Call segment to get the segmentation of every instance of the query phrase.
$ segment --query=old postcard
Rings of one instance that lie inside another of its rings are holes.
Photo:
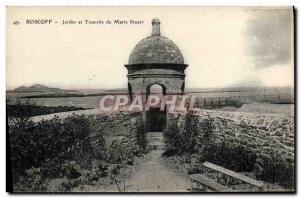
[[[7,56],[6,76],[7,158],[7,192],[79,192],[118,193],[175,192],[193,193],[210,192],[295,192],[294,66],[294,7],[202,7],[198,6],[140,7],[28,7],[7,6],[6,42]]]

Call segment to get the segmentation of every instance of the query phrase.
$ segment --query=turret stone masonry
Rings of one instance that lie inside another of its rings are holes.
[[[125,65],[128,71],[127,78],[128,76],[128,90],[131,97],[135,94],[149,94],[152,85],[156,84],[161,86],[164,94],[183,94],[185,86],[185,70],[188,65],[184,63],[184,59],[182,54],[179,48],[169,39],[161,35],[160,28],[160,21],[157,17],[152,20],[152,35],[142,40],[135,46],[130,55],[129,59],[128,64]]]

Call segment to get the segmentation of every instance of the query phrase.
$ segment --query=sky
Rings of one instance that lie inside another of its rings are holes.
[[[293,12],[292,7],[7,7],[7,38],[6,73],[7,89],[12,89],[23,85],[28,86],[38,83],[53,87],[58,87],[66,89],[104,89],[127,88],[127,71],[123,64],[127,64],[130,53],[138,42],[151,34],[151,19],[157,17],[161,20],[161,35],[172,40],[180,49],[188,66],[186,70],[186,88],[254,87],[277,86],[293,86],[294,82],[293,43]],[[102,20],[105,24],[71,24],[63,25],[63,20],[67,21],[71,20],[75,21],[86,20],[97,21]],[[26,24],[27,19],[48,19],[59,22],[50,24]],[[106,20],[144,21],[140,24],[106,24]],[[16,21],[20,24],[15,25]]]

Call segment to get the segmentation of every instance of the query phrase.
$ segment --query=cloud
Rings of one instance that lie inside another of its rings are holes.
[[[246,51],[249,56],[254,63],[255,68],[262,68],[273,67],[271,66],[286,64],[286,65],[291,64],[292,46],[292,35],[293,27],[292,22],[293,18],[292,13],[292,9],[257,9],[248,11],[251,17],[247,24],[247,41],[248,43]]]

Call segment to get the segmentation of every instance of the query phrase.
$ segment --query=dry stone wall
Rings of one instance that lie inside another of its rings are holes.
[[[247,113],[229,112],[207,111],[201,111],[196,114],[192,114],[190,120],[191,124],[187,125],[186,121],[187,115],[186,113],[169,114],[169,123],[176,122],[180,132],[184,131],[187,126],[192,126],[192,130],[195,130],[198,135],[197,144],[202,145],[197,152],[201,157],[206,156],[204,160],[211,161],[237,171],[253,171],[258,178],[272,182],[278,181],[285,185],[293,185],[294,181],[294,117],[274,114],[261,114]],[[203,134],[203,121],[209,119],[211,122],[211,130],[206,130],[207,134]]]
[[[140,113],[116,112],[112,114],[97,114],[94,122],[96,122],[94,126],[98,128],[95,133],[91,134],[90,136],[92,143],[95,147],[97,142],[97,138],[101,133],[104,135],[107,147],[109,147],[113,144],[122,144],[122,148],[132,151],[139,149],[137,143],[137,138],[139,130],[139,127],[142,127],[142,118]]]
[[[104,137],[106,146],[108,148],[113,144],[121,144],[121,146],[129,151],[137,151],[139,148],[137,141],[139,137],[140,127],[143,127],[142,118],[141,113],[120,112],[106,113],[101,112],[97,109],[92,109],[90,110],[86,110],[69,112],[65,112],[45,115],[33,117],[31,118],[34,122],[38,122],[42,120],[48,120],[52,119],[56,116],[60,119],[64,119],[69,116],[76,115],[85,115],[90,117],[91,126],[95,127],[94,133],[90,134],[90,140],[94,148],[97,149],[97,147],[101,148],[99,144],[103,144],[99,141],[100,137]]]
[[[226,118],[234,121],[239,124],[244,124],[257,127],[262,128],[268,129],[288,124],[291,128],[289,130],[293,131],[294,130],[293,125],[294,116],[292,115],[288,116],[285,114],[265,113],[260,113],[238,112],[223,111],[219,111],[205,110],[207,111],[202,111],[198,113],[199,115],[204,114],[208,114],[213,117],[217,117]],[[293,123],[288,123],[288,122],[292,122]]]

